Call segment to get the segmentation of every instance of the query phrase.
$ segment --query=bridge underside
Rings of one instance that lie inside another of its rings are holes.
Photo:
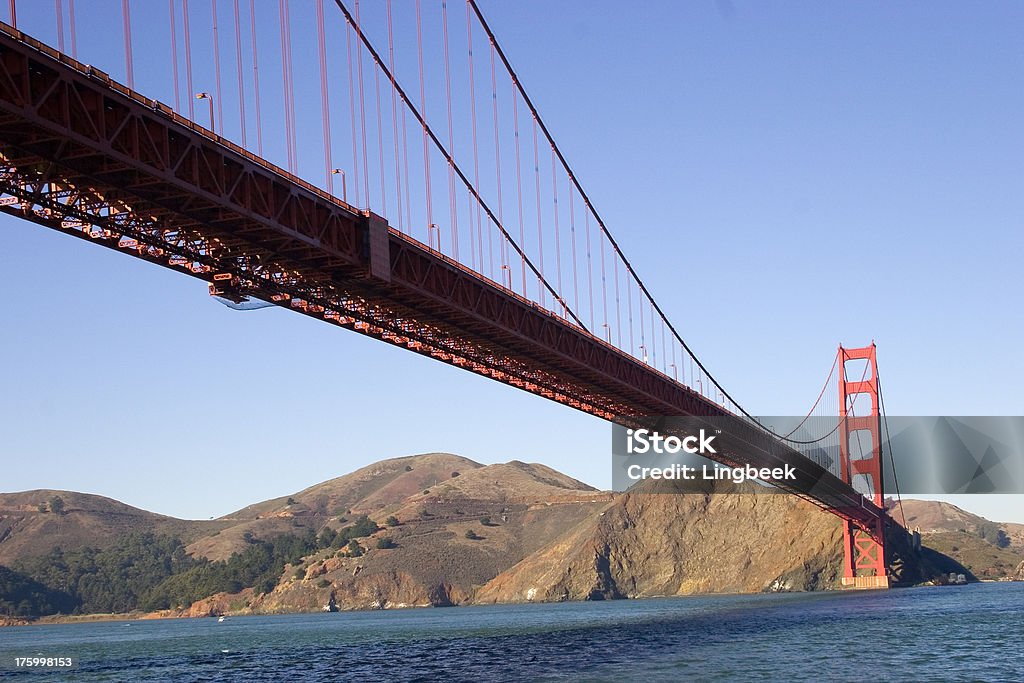
[[[81,64],[11,28],[0,28],[0,211],[204,280],[224,296],[262,299],[449,363],[603,418],[644,415],[727,416],[725,409],[572,323],[391,228],[378,216],[361,212],[178,115],[162,103],[139,96],[93,68]],[[874,533],[885,513],[825,469],[751,426],[750,442],[763,445],[720,457],[726,464],[775,467],[785,463],[796,465],[797,480],[785,488]]]

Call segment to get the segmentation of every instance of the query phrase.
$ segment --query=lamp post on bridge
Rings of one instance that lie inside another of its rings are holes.
[[[347,203],[347,195],[346,178],[345,171],[339,168],[335,168],[331,170],[331,175],[339,175],[340,173],[342,184],[343,196],[342,198],[345,203]]]
[[[210,125],[210,130],[216,134],[214,115],[214,109],[213,96],[207,92],[200,92],[195,94],[195,98],[198,100],[207,100],[209,105]]]
[[[500,269],[504,272],[503,278],[503,282],[507,276],[507,287],[510,291],[512,288],[511,275],[511,271],[510,267],[506,264],[502,264]]]
[[[439,226],[435,223],[430,223],[428,226],[428,247],[434,248],[433,243],[433,236],[436,231],[437,241],[437,251],[440,251],[440,237]]]

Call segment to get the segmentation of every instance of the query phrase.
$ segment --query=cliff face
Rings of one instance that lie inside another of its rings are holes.
[[[811,590],[834,587],[841,558],[841,527],[837,519],[796,498],[781,495],[727,494],[635,494],[623,495],[600,516],[583,523],[556,543],[534,554],[494,578],[479,590],[475,598],[480,602],[592,599],[678,595],[705,592],[753,592],[769,590]]]
[[[360,558],[347,558],[328,553],[309,558],[295,576],[289,567],[276,590],[251,602],[251,609],[262,612],[320,609],[332,605],[340,609],[507,602],[609,599],[715,592],[799,591],[835,588],[840,567],[842,530],[837,518],[791,496],[742,493],[718,494],[651,494],[637,493],[596,500],[578,500],[516,508],[482,528],[477,520],[434,520],[432,528],[419,521],[385,532],[399,543],[397,549],[372,549]],[[464,537],[467,530],[479,531],[477,540]],[[472,504],[463,499],[457,506],[467,507]]]

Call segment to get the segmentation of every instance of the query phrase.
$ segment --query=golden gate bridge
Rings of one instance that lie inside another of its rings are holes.
[[[211,294],[231,303],[266,302],[387,342],[608,420],[666,416],[736,417],[744,447],[722,451],[714,459],[735,466],[793,466],[797,478],[779,485],[844,519],[844,586],[888,587],[884,537],[892,525],[883,498],[880,392],[874,347],[841,349],[809,414],[839,417],[828,433],[797,439],[761,423],[730,395],[693,353],[620,248],[552,135],[475,0],[407,3],[318,0],[310,3],[168,0],[157,25],[154,3],[90,2],[86,12],[72,0],[20,5],[8,0],[8,23],[0,23],[0,211],[206,281]]]

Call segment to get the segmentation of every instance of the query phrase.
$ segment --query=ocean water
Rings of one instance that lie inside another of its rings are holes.
[[[584,603],[543,604],[246,617],[65,624],[0,629],[0,679],[34,681],[475,681],[665,681],[684,680],[731,681],[1024,681],[1024,582],[866,592],[691,597]],[[74,666],[62,669],[17,669],[15,657],[71,657]]]

